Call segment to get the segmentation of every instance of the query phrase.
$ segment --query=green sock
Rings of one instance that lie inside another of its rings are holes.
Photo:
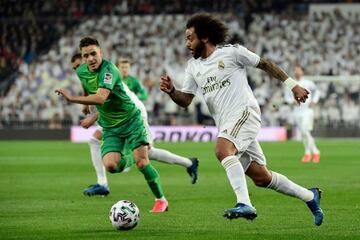
[[[134,158],[132,153],[129,154],[124,156],[123,155],[119,162],[116,168],[116,171],[114,172],[120,173],[118,172],[122,172],[125,168],[130,167],[134,164]]]
[[[163,197],[164,196],[160,180],[160,176],[154,167],[153,167],[150,162],[148,165],[141,169],[139,169],[143,174],[151,190],[157,199],[159,199]]]

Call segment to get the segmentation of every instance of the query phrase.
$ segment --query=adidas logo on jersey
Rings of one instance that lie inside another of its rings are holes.
[[[201,75],[199,71],[196,76],[196,77],[200,77]]]

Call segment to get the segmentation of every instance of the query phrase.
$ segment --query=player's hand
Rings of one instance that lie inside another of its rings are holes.
[[[82,113],[86,115],[89,114],[90,114],[91,110],[90,112],[90,106],[88,105],[83,105],[82,112]]]
[[[295,99],[298,104],[303,103],[305,103],[306,99],[307,99],[309,94],[308,90],[307,90],[304,88],[298,85],[296,85],[292,90],[293,94]]]
[[[92,118],[93,117],[88,117],[82,120],[80,120],[80,124],[83,128],[87,129],[91,126],[92,126],[94,122]]]
[[[164,92],[169,94],[173,89],[174,87],[172,81],[170,77],[166,75],[167,76],[161,76],[160,81],[160,90]]]
[[[59,94],[57,95],[62,95],[67,101],[72,102],[73,98],[67,90],[63,89],[58,89],[54,91],[56,92],[55,93]]]

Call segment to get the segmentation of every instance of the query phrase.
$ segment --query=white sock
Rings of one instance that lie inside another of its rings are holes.
[[[221,163],[224,168],[226,172],[231,185],[236,195],[238,204],[239,203],[243,203],[247,205],[252,206],[249,196],[247,186],[244,170],[240,162],[237,157],[232,155],[233,156],[228,156],[221,161]]]
[[[188,158],[183,157],[175,154],[163,149],[160,149],[153,147],[152,146],[148,152],[149,159],[166,163],[171,164],[175,164],[183,166],[187,168],[191,166],[192,165],[192,161]]]
[[[89,141],[90,150],[91,154],[91,158],[97,177],[97,183],[101,185],[108,186],[108,182],[107,180],[105,168],[102,161],[101,152],[101,142],[97,139],[93,137],[91,137],[91,138]]]
[[[313,192],[305,188],[300,186],[293,182],[283,175],[280,174],[272,171],[272,179],[270,183],[267,187],[276,191],[284,194],[290,196],[295,197],[302,200],[306,202],[312,200],[314,197]]]
[[[316,146],[315,141],[310,132],[308,131],[304,134],[307,142],[306,151],[310,153],[319,153],[319,151],[317,147]]]
[[[310,139],[309,143],[310,141],[310,148],[312,153],[315,154],[319,153],[319,149],[317,147],[315,143],[315,141],[313,137],[309,131],[308,134]]]

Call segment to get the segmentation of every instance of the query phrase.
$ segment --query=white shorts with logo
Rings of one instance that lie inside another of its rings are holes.
[[[252,161],[255,161],[261,165],[266,165],[266,159],[260,146],[256,138],[261,126],[261,122],[259,114],[251,108],[247,107],[239,116],[235,116],[227,120],[224,125],[219,127],[219,132],[218,137],[226,138],[234,144],[238,151],[237,155],[245,171],[246,172]]]

